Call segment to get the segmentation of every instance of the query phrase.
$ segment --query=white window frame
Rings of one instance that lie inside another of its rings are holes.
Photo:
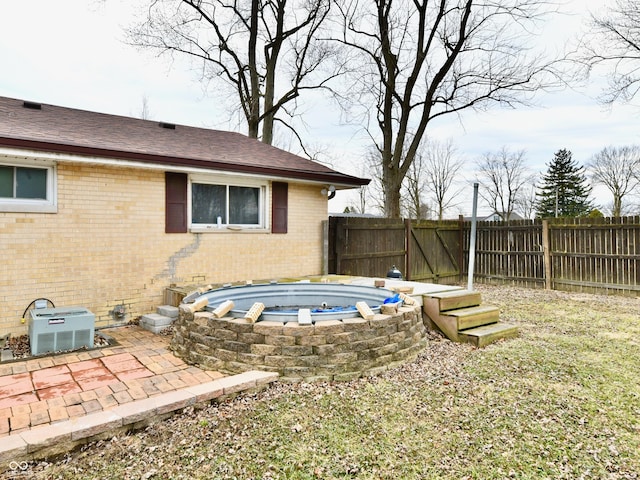
[[[42,213],[57,213],[57,170],[55,162],[49,161],[40,161],[7,157],[0,157],[0,166],[17,167],[38,168],[47,170],[46,194],[46,199],[0,198],[0,212]]]
[[[193,232],[218,232],[241,231],[263,232],[269,229],[267,212],[268,204],[268,181],[249,178],[216,175],[192,174],[189,177],[187,197],[189,230]],[[219,226],[217,223],[209,224],[198,223],[194,225],[192,217],[192,184],[203,184],[218,185],[227,187],[227,207],[226,218],[229,218],[228,206],[230,186],[256,188],[259,190],[258,199],[258,224],[233,224],[223,223]]]

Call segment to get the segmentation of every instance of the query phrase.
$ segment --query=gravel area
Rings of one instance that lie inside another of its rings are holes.
[[[28,334],[15,337],[10,337],[7,346],[11,351],[13,355],[13,359],[25,360],[33,357],[31,354],[31,349]],[[110,345],[109,339],[99,334],[95,334],[94,339],[94,348],[102,348]],[[87,350],[85,347],[80,349],[60,351],[36,356],[39,358],[56,354],[69,353],[73,351],[78,351]]]

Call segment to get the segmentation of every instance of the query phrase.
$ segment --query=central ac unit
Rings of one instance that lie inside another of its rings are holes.
[[[85,347],[93,348],[94,338],[95,315],[85,308],[81,307],[64,307],[60,308],[49,308],[30,310],[31,317],[29,323],[29,331],[31,354],[36,355],[51,352],[73,350]]]

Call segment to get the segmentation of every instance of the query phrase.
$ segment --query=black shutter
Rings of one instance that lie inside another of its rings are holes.
[[[181,173],[165,172],[165,233],[187,233],[187,174]]]
[[[280,182],[272,182],[272,233],[287,233],[288,221],[288,184]]]

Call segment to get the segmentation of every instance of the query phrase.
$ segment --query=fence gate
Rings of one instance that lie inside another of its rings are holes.
[[[457,283],[460,278],[461,253],[460,246],[460,224],[456,221],[437,222],[433,221],[418,221],[378,218],[340,217],[330,217],[329,224],[328,266],[330,273],[377,277],[384,277],[392,266],[399,268],[407,280],[424,281],[431,283]]]
[[[407,246],[407,279],[432,283],[457,283],[460,279],[461,273],[460,268],[461,262],[460,235],[461,231],[459,222],[455,221],[438,222],[434,221],[412,221],[406,220]]]
[[[340,217],[329,217],[329,249],[328,261],[329,273],[348,275],[378,277],[385,277],[391,266],[395,265],[402,270],[404,269],[406,252],[405,243],[405,228],[403,220],[378,218]]]

